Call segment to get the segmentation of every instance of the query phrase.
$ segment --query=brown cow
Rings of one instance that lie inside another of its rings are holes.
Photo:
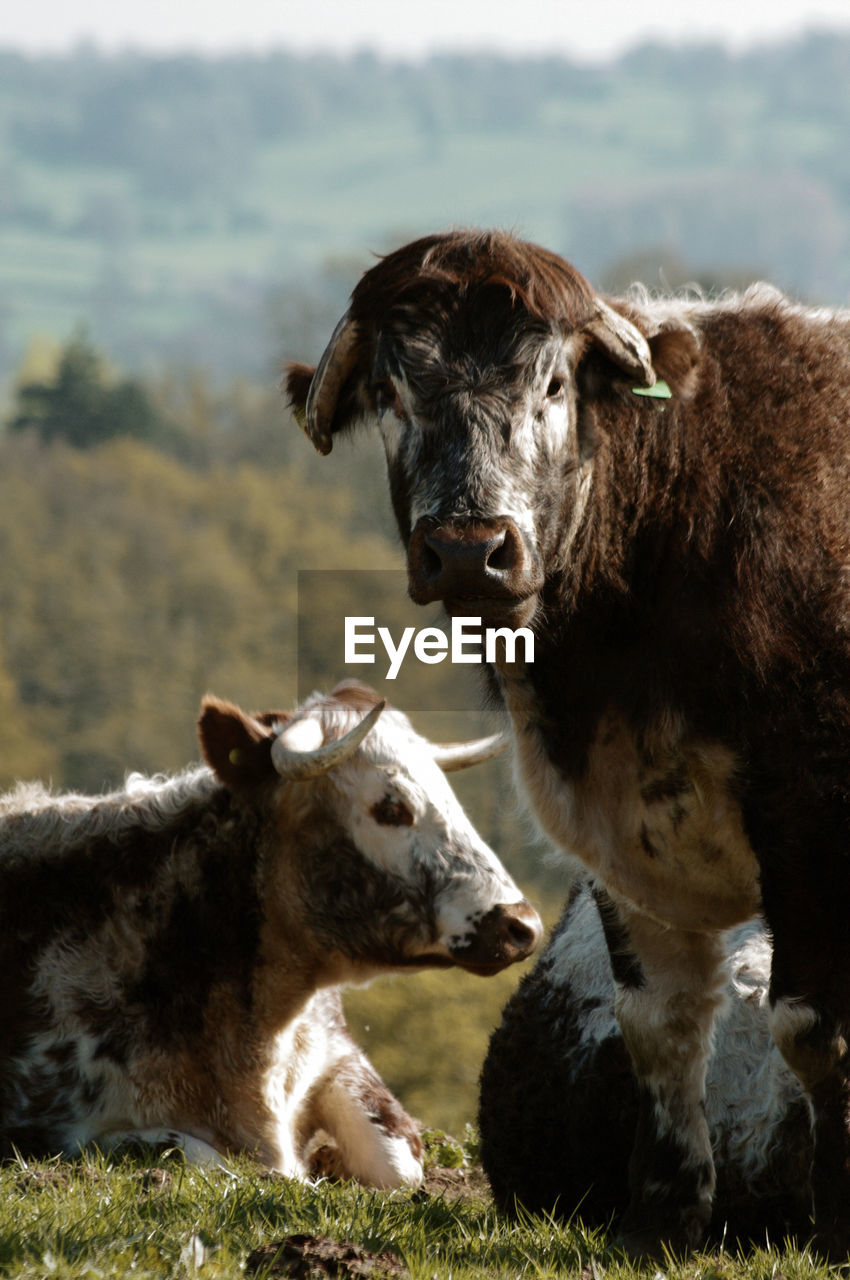
[[[576,854],[595,877],[617,985],[617,1016],[636,1076],[639,1107],[622,1238],[635,1253],[697,1245],[710,1218],[715,1176],[703,1104],[706,1064],[723,983],[724,931],[762,911],[774,938],[770,1023],[776,1042],[808,1093],[814,1116],[813,1193],[818,1242],[828,1254],[843,1259],[850,1243],[850,678],[850,314],[798,307],[767,286],[715,301],[600,297],[579,272],[552,252],[498,233],[456,232],[426,237],[391,254],[363,275],[316,371],[294,365],[288,379],[291,401],[318,450],[328,452],[335,432],[373,418],[383,434],[395,513],[408,554],[410,593],[419,603],[441,600],[450,614],[479,616],[489,625],[534,628],[535,662],[490,664],[490,690],[511,717],[518,782],[543,832],[562,849]]]

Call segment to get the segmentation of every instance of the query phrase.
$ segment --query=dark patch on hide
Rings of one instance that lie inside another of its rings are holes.
[[[195,1040],[203,1029],[209,1000],[214,989],[225,988],[243,1010],[251,1007],[253,976],[256,968],[262,910],[257,896],[255,835],[252,822],[248,833],[236,819],[228,823],[227,839],[223,843],[217,831],[205,848],[199,840],[200,885],[190,890],[177,889],[151,932],[146,946],[147,961],[141,975],[126,988],[126,1015],[116,1019],[116,1046],[119,1054],[128,1037],[132,1037],[134,1017],[143,1019],[149,1044],[166,1047]]]
[[[581,329],[594,314],[594,294],[590,285],[577,269],[547,248],[518,240],[502,232],[456,232],[426,236],[388,255],[362,277],[352,296],[352,313],[361,326],[374,334],[386,326],[387,315],[403,307],[420,316],[423,303],[429,302],[439,310],[454,299],[487,290],[503,290],[530,321],[548,326],[557,321],[573,329]]]
[[[665,775],[655,778],[641,786],[640,791],[641,798],[646,805],[662,804],[676,799],[685,793],[692,790],[692,786],[686,765],[683,763]]]
[[[653,843],[649,835],[648,829],[645,823],[641,823],[639,837],[643,851],[651,858],[657,857],[658,852]]]
[[[812,1141],[810,1113],[806,1101],[801,1097],[789,1105],[788,1111],[775,1131],[774,1149],[765,1166],[756,1177],[743,1178],[740,1166],[721,1149],[715,1151],[716,1186],[712,1228],[713,1238],[731,1237],[763,1244],[767,1238],[773,1246],[789,1235],[797,1237],[801,1243],[810,1236]]]
[[[422,1159],[423,1148],[418,1125],[405,1111],[396,1098],[377,1075],[363,1064],[359,1066],[359,1079],[353,1090],[370,1122],[387,1135],[406,1140],[414,1157]],[[362,1064],[362,1059],[358,1059],[358,1064]]]
[[[608,894],[600,886],[596,886],[592,892],[597,905],[614,977],[616,981],[626,988],[639,989],[645,985],[645,976],[639,960],[633,951],[627,928],[623,923],[614,903]],[[654,856],[654,850],[650,844],[647,852]]]
[[[335,951],[351,959],[391,966],[407,958],[412,948],[417,949],[437,936],[435,909],[436,886],[426,867],[421,868],[419,889],[367,861],[348,837],[334,828],[304,833],[309,842],[298,865],[303,884],[302,897],[309,911],[309,929],[320,950]]]
[[[692,1150],[676,1133],[659,1128],[656,1106],[656,1094],[640,1083],[637,1087],[638,1116],[629,1168],[629,1180],[633,1196],[620,1226],[626,1238],[634,1231],[650,1247],[656,1242],[668,1242],[677,1249],[698,1246],[708,1225],[710,1210],[704,1201],[713,1181],[714,1171],[711,1159],[692,1164]]]
[[[410,809],[399,799],[390,795],[386,795],[370,807],[370,814],[379,825],[412,827],[414,823],[414,816]]]

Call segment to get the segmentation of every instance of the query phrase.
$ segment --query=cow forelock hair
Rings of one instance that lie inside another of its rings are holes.
[[[357,321],[366,320],[370,326],[381,329],[400,304],[414,305],[420,315],[419,302],[464,295],[481,286],[502,286],[527,315],[545,325],[558,324],[574,330],[583,328],[594,313],[594,292],[589,282],[573,266],[546,248],[519,240],[504,231],[461,231],[424,237],[384,258],[361,279],[352,296],[352,315]]]

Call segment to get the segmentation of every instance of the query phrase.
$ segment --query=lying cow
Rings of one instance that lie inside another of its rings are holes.
[[[591,885],[579,882],[544,952],[506,1006],[500,1027],[493,1034],[482,1072],[480,1108],[481,1158],[499,1208],[513,1214],[519,1202],[530,1211],[579,1216],[588,1225],[605,1224],[623,1214],[629,1202],[628,1165],[638,1114],[637,1088],[615,1014],[615,985],[601,920]],[[706,1083],[706,1114],[714,1152],[717,1181],[711,1235],[779,1241],[791,1233],[804,1240],[811,1233],[809,1173],[812,1157],[809,1109],[802,1089],[770,1036],[767,1005],[771,954],[770,942],[761,923],[752,922],[729,932],[725,999],[717,1018]]]
[[[346,683],[325,698],[315,695],[296,712],[248,716],[232,705],[207,697],[198,722],[204,765],[171,777],[131,778],[124,790],[101,797],[50,794],[36,786],[22,786],[0,801],[0,1153],[72,1153],[93,1141],[112,1147],[131,1131],[151,1139],[166,1131],[194,1157],[244,1150],[285,1175],[301,1176],[328,1169],[383,1187],[417,1183],[422,1175],[419,1132],[347,1034],[338,986],[384,973],[455,965],[486,976],[529,954],[540,938],[539,918],[466,818],[440,770],[464,766],[493,753],[492,741],[438,749],[416,734],[405,717],[360,685]]]

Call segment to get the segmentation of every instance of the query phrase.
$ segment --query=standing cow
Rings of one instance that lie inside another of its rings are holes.
[[[455,965],[486,976],[529,954],[540,937],[540,920],[467,819],[441,773],[492,755],[492,740],[439,749],[416,734],[406,718],[351,681],[326,697],[314,696],[295,712],[248,716],[230,703],[205,699],[198,727],[206,764],[171,777],[131,778],[125,788],[104,796],[57,795],[26,785],[0,799],[0,1154],[74,1153],[93,1140],[110,1147],[133,1135],[183,1146],[191,1159],[245,1150],[271,1168],[294,1177],[327,1170],[385,1187],[419,1182],[422,1170],[419,1132],[347,1034],[338,987],[386,973]]]
[[[831,1257],[843,1258],[850,1247],[850,767],[850,315],[802,308],[766,286],[717,302],[601,298],[578,272],[554,253],[499,233],[458,232],[426,237],[387,256],[362,277],[317,369],[290,368],[289,397],[317,449],[328,453],[335,433],[368,419],[378,421],[385,445],[393,504],[408,556],[410,594],[419,603],[442,600],[450,615],[480,616],[488,626],[534,628],[534,663],[498,661],[489,668],[490,689],[511,717],[518,782],[543,832],[594,874],[617,987],[616,1013],[636,1077],[639,1105],[622,1239],[635,1254],[697,1245],[710,1218],[715,1176],[703,1104],[706,1063],[723,982],[723,931],[762,912],[774,937],[769,1026],[780,1050],[804,1086],[813,1110],[813,1195],[818,1243]]]

